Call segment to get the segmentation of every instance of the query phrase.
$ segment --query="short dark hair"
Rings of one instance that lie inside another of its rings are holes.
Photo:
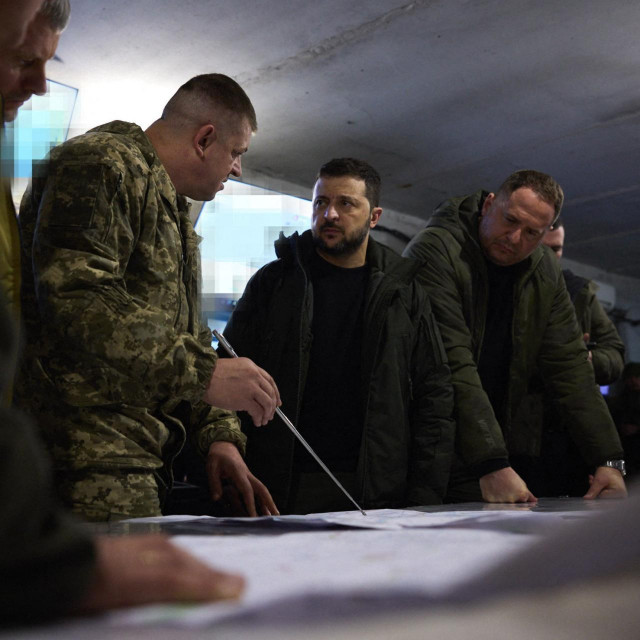
[[[555,213],[552,225],[553,227],[560,215],[564,199],[563,191],[559,184],[549,175],[535,170],[521,170],[513,173],[506,179],[496,192],[496,197],[503,195],[508,198],[516,190],[522,188],[529,188],[535,192],[541,199],[553,207]]]
[[[559,216],[554,222],[551,228],[552,232],[560,228],[564,228],[564,222],[561,216]]]
[[[336,158],[322,165],[315,179],[317,180],[322,177],[339,177],[348,176],[365,181],[365,193],[371,207],[372,208],[379,206],[381,183],[380,176],[376,170],[366,162],[355,158]]]
[[[253,106],[247,94],[235,80],[223,74],[212,73],[195,76],[182,85],[166,105],[162,115],[163,119],[175,112],[184,112],[185,104],[192,104],[204,101],[208,102],[228,112],[232,117],[247,120],[253,132],[257,131],[257,117]]]

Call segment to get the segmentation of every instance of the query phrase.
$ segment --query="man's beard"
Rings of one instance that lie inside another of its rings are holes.
[[[312,231],[313,243],[316,248],[329,255],[340,256],[350,255],[356,252],[362,245],[368,236],[370,226],[371,214],[362,227],[352,232],[349,236],[343,235],[342,240],[331,246],[327,245],[319,233],[317,236],[315,230]],[[319,232],[326,228],[339,228],[338,226],[330,223],[325,223]]]

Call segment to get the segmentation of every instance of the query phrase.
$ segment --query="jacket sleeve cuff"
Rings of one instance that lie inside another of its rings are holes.
[[[195,435],[198,450],[203,457],[207,456],[210,445],[215,442],[221,441],[230,442],[236,446],[244,458],[246,451],[246,437],[240,429],[240,422],[238,418],[235,414],[229,414],[228,417],[223,418],[216,421],[199,430]]]
[[[501,469],[508,468],[510,465],[508,459],[504,458],[495,459],[489,460],[476,464],[471,467],[472,473],[478,478]]]
[[[189,353],[187,370],[191,372],[185,375],[177,380],[177,387],[172,394],[194,404],[201,402],[210,381],[218,359],[217,353],[212,349],[206,349],[201,352]]]

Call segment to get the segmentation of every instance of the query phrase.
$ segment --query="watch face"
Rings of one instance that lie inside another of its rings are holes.
[[[626,475],[625,462],[624,460],[612,460],[605,462],[605,466],[616,469],[624,476]]]

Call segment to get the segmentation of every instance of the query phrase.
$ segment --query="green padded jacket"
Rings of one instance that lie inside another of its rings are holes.
[[[611,458],[623,458],[623,453],[615,427],[594,379],[594,375],[557,258],[546,247],[538,247],[526,260],[526,265],[514,288],[514,312],[512,326],[512,351],[508,388],[500,415],[496,416],[482,387],[477,368],[484,335],[488,289],[486,261],[478,240],[479,212],[487,192],[479,191],[471,195],[448,200],[438,207],[424,229],[415,236],[405,250],[405,255],[421,261],[422,265],[417,277],[429,293],[448,356],[454,386],[457,424],[456,449],[465,464],[479,467],[493,460],[508,459],[509,454],[530,453],[532,444],[540,435],[512,428],[512,418],[526,392],[531,377],[537,368],[544,378],[547,392],[565,418],[569,431],[587,463],[595,466]]]

